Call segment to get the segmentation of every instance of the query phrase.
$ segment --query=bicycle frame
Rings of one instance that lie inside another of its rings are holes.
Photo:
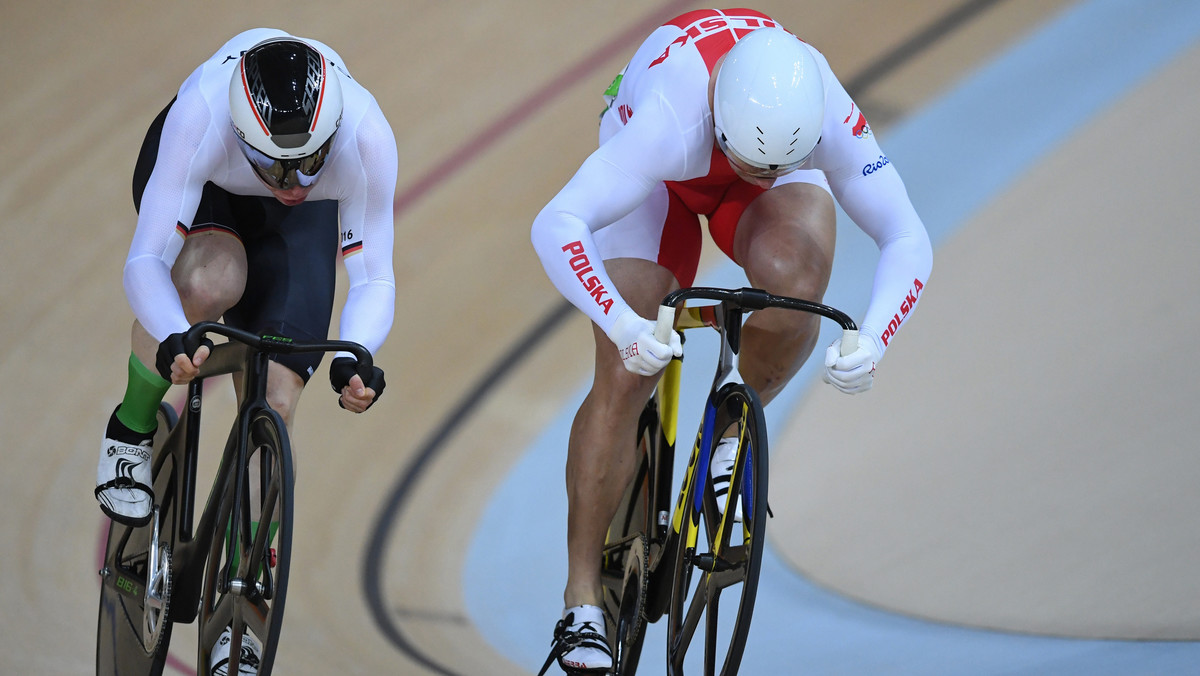
[[[667,343],[671,329],[685,330],[707,326],[721,333],[717,364],[704,414],[690,460],[670,518],[672,534],[679,534],[682,502],[686,499],[685,490],[698,470],[703,477],[708,470],[708,454],[700,449],[708,449],[713,435],[713,395],[730,383],[743,383],[738,367],[741,343],[742,322],[747,312],[772,307],[784,307],[802,310],[837,321],[844,331],[842,352],[848,354],[857,348],[857,330],[854,322],[845,314],[822,304],[776,296],[760,290],[747,288],[732,290],[707,287],[692,287],[675,291],[666,297],[661,306],[655,332],[660,341]],[[663,461],[672,462],[677,434],[682,357],[672,360],[664,370],[654,394],[665,444],[650,459],[651,468],[661,468]],[[690,299],[717,300],[718,304],[678,308]],[[661,523],[664,519],[662,512],[655,510]],[[662,476],[662,471],[654,471],[655,476]]]
[[[605,546],[605,574],[611,582],[619,571],[614,564],[638,555],[636,548],[640,532],[646,535],[644,574],[648,580],[642,617],[647,622],[657,622],[670,606],[678,641],[690,642],[705,610],[704,594],[717,594],[737,576],[738,560],[747,561],[749,542],[761,549],[761,536],[751,537],[747,525],[765,505],[766,467],[766,440],[761,405],[753,391],[746,387],[738,370],[743,321],[748,312],[773,307],[800,310],[833,319],[843,328],[842,349],[844,355],[857,349],[857,327],[847,315],[826,305],[768,294],[760,290],[746,288],[735,290],[695,287],[675,291],[663,300],[654,334],[665,343],[674,327],[682,331],[704,326],[716,329],[720,335],[717,365],[683,480],[678,489],[673,486],[674,461],[679,417],[682,358],[673,359],[666,367],[639,423],[638,440],[646,455],[620,507]],[[727,433],[730,412],[718,412],[718,401],[739,401],[741,416],[755,415],[755,444],[743,436],[733,478],[735,485],[745,481],[742,497],[745,508],[741,545],[730,541],[736,519],[707,505],[707,529],[708,550],[697,553],[700,513],[704,512],[712,450],[718,437]],[[621,665],[635,670],[640,650],[639,633],[627,634],[636,615],[628,616],[623,599],[614,615],[620,615],[616,637]],[[679,565],[702,572],[698,595],[680,617],[672,575],[680,575]],[[627,598],[631,576],[642,568],[627,564],[618,599]],[[668,646],[669,655],[680,653],[671,669],[681,669],[686,644]],[[750,454],[762,454],[762,477],[751,467]],[[681,308],[690,299],[714,300],[716,304]],[[750,485],[762,482],[758,499],[751,495]],[[753,608],[753,587],[749,587],[747,604]],[[645,515],[637,506],[644,499]],[[629,664],[622,654],[629,649]],[[740,647],[732,664],[740,660]]]
[[[254,414],[269,407],[266,401],[266,363],[270,354],[251,350],[247,345],[232,342],[216,346],[201,368],[200,375],[188,385],[186,404],[175,432],[170,435],[154,469],[156,475],[168,458],[178,463],[180,477],[170,498],[176,507],[174,514],[176,532],[174,550],[176,589],[173,595],[184,604],[173,603],[172,621],[188,623],[194,620],[198,609],[203,567],[208,555],[204,547],[211,539],[218,509],[223,497],[219,491],[221,479],[229,474],[231,467],[241,467],[247,464],[249,424]],[[239,410],[214,477],[214,482],[198,522],[195,518],[197,471],[204,380],[241,371],[242,375]],[[243,505],[241,500],[234,500],[231,522],[241,525]],[[236,495],[245,494],[246,472],[236,472]],[[229,570],[225,569],[222,584],[228,586]],[[171,505],[164,500],[159,509],[168,512]]]
[[[286,564],[274,572],[274,556],[266,562],[263,556],[275,526],[254,529],[251,522],[248,462],[259,447],[273,448],[272,454],[260,453],[263,509],[278,507],[289,525],[291,518],[291,464],[284,422],[266,401],[268,367],[271,354],[344,351],[356,357],[358,374],[368,378],[374,369],[370,353],[360,345],[344,341],[294,343],[286,338],[260,336],[218,323],[202,321],[184,334],[184,346],[192,354],[209,332],[228,337],[229,342],[215,346],[188,387],[183,413],[155,450],[153,473],[157,500],[150,525],[134,528],[112,524],[102,574],[101,613],[97,662],[98,672],[110,662],[116,673],[160,672],[166,648],[157,637],[153,645],[141,643],[142,652],[118,648],[147,638],[129,635],[129,622],[116,615],[115,594],[128,600],[119,602],[132,623],[140,607],[143,617],[151,617],[150,607],[165,606],[157,633],[169,641],[171,622],[192,623],[200,614],[202,626],[230,610],[204,609],[201,600],[213,591],[246,599],[274,599],[272,606],[260,608],[270,620],[270,634],[276,636],[283,609],[283,596],[275,593],[286,586]],[[203,511],[196,517],[203,384],[206,379],[241,371],[237,416],[227,438]],[[167,574],[165,599],[157,599],[135,579],[126,578],[119,562],[136,560],[146,551],[146,583]],[[224,554],[213,561],[217,527],[230,529],[222,540]],[[278,546],[283,553],[290,548],[290,525],[280,529]],[[274,646],[263,645],[263,673],[269,672]],[[169,569],[162,570],[160,555],[165,546]],[[201,647],[202,662],[208,657],[207,648]],[[239,640],[241,628],[235,630],[233,640]]]

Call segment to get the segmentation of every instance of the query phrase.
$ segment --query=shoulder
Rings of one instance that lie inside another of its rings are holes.
[[[197,94],[207,101],[211,107],[228,109],[228,87],[242,56],[247,50],[262,41],[270,38],[289,36],[285,31],[268,28],[254,28],[235,35],[224,44],[196,69],[180,88],[179,95],[180,100]]]
[[[315,39],[304,37],[296,38],[308,44],[322,54],[339,73],[343,78],[353,80],[347,65],[340,55],[331,47],[323,42]]]
[[[352,139],[355,146],[355,153],[360,156],[364,164],[377,166],[381,162],[394,166],[398,163],[398,156],[396,138],[393,130],[375,99],[365,89],[360,92],[364,95],[351,101],[348,97],[345,101],[343,116],[342,142],[348,142]]]
[[[709,113],[707,98],[709,74],[703,58],[695,47],[687,42],[688,34],[677,26],[669,24],[659,28],[644,42],[626,68],[618,93],[616,104],[623,123],[628,123],[642,115],[638,126],[644,127],[650,122],[688,129],[702,122]]]
[[[823,83],[828,98],[829,92],[833,89],[841,89],[840,83],[825,55],[818,49],[810,43],[801,39],[802,44],[812,56],[820,70]]]
[[[328,174],[317,187],[339,185],[338,192],[346,195],[357,194],[362,190],[372,191],[378,186],[386,189],[382,192],[393,191],[398,170],[398,149],[394,132],[377,102],[369,92],[359,86],[353,93],[344,90],[343,118],[331,154],[331,166],[326,170]]]
[[[234,36],[217,50],[209,59],[208,64],[219,66],[227,66],[231,68],[249,48],[265,40],[276,37],[288,37],[289,34],[281,30],[270,28],[254,28],[242,32]]]

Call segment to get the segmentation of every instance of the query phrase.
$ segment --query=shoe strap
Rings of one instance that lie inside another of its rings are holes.
[[[118,477],[96,486],[94,493],[97,497],[101,493],[111,488],[129,488],[142,491],[148,495],[152,496],[153,492],[152,488],[143,483],[134,480],[128,477]]]
[[[603,652],[611,658],[611,650],[607,642],[607,637],[595,631],[571,631],[566,628],[570,625],[566,619],[559,621],[555,627],[552,648],[542,668],[536,676],[543,676],[556,660],[562,669],[569,674],[588,672],[576,669],[562,663],[562,657],[577,647],[597,649]],[[590,670],[598,673],[608,671],[608,668],[598,670]],[[584,626],[591,626],[586,621]]]

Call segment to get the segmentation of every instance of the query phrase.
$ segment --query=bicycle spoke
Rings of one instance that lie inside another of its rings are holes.
[[[271,607],[260,597],[256,597],[241,605],[242,613],[240,619],[255,634],[260,637],[268,635]]]
[[[221,593],[212,606],[208,614],[208,618],[210,623],[221,628],[228,624],[233,619],[235,612],[234,608],[236,597],[226,593]],[[217,631],[217,633],[213,636],[214,640],[221,631]]]
[[[708,606],[708,589],[707,582],[708,574],[700,575],[695,588],[691,595],[691,601],[688,605],[688,611],[684,618],[681,634],[689,642],[696,630]]]
[[[703,663],[703,674],[731,675],[737,672],[749,629],[757,587],[765,513],[754,507],[765,502],[766,457],[765,440],[761,439],[761,408],[750,390],[739,384],[721,389],[714,404],[716,414],[711,423],[713,432],[696,435],[700,439],[712,439],[714,449],[723,430],[734,429],[739,435],[739,446],[726,500],[727,509],[723,515],[718,509],[716,498],[704,477],[699,477],[690,492],[703,488],[705,494],[697,510],[695,498],[688,498],[680,536],[694,542],[695,549],[678,559],[673,592],[671,623],[669,627],[669,663],[676,674],[681,672],[691,643],[702,625],[703,645],[698,647],[695,659]],[[735,515],[738,505],[742,508],[742,520]],[[723,596],[732,603],[720,603]]]
[[[709,601],[709,611],[706,615],[704,665],[705,663],[705,675],[713,676],[716,659],[716,655],[719,609],[719,597],[715,594]]]

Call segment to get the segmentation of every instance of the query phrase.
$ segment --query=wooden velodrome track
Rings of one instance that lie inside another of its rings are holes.
[[[599,94],[648,30],[677,13],[708,4],[687,2],[469,3],[133,3],[5,3],[0,39],[6,69],[0,127],[9,132],[0,148],[0,235],[6,263],[0,267],[0,428],[5,435],[0,563],[0,673],[84,674],[93,670],[97,544],[104,523],[91,495],[97,435],[121,393],[131,316],[119,285],[134,218],[129,189],[133,162],[146,127],[191,70],[236,31],[263,24],[323,40],[339,51],[357,79],[374,93],[396,131],[401,159],[396,206],[397,322],[379,360],[392,383],[381,404],[359,418],[340,411],[324,385],[305,396],[298,419],[297,537],[279,673],[434,673],[425,657],[459,674],[522,674],[488,647],[465,612],[460,586],[463,554],[492,488],[589,371],[590,330],[577,313],[558,321],[559,300],[527,243],[530,220],[594,146]],[[1046,571],[1080,581],[1080,593],[1047,598],[1066,614],[1094,612],[1087,591],[1131,576],[1155,592],[1118,600],[1136,621],[1198,591],[1194,571],[1197,464],[1182,457],[1139,465],[1128,458],[1194,447],[1196,369],[1184,338],[1200,331],[1195,305],[1181,290],[1196,289],[1194,196],[1197,94],[1161,88],[1100,131],[1118,133],[1166,103],[1155,134],[1120,157],[1158,172],[1107,171],[1112,156],[1082,142],[998,201],[937,257],[932,290],[875,392],[848,407],[825,392],[813,397],[789,434],[799,436],[806,415],[873,430],[823,482],[852,492],[805,486],[841,519],[822,519],[820,504],[777,505],[776,534],[797,518],[847,557],[823,556],[783,542],[783,551],[824,583],[894,607],[912,608],[912,595],[931,600],[922,612],[947,615],[984,585],[960,571],[982,569],[989,579],[1036,578],[1022,590],[1043,595],[1055,575],[1033,575],[996,550],[1045,552]],[[909,2],[815,0],[757,4],[822,50],[859,100],[887,148],[887,127],[1060,9],[1068,0],[928,0]],[[981,622],[1063,631],[1058,614],[1018,595]],[[194,673],[192,635],[177,629],[169,673]],[[958,491],[956,504],[896,495],[897,485],[930,492],[932,483]],[[1120,538],[1097,567],[1071,537],[1082,528],[1088,545]],[[1064,277],[1055,262],[1074,244],[1085,244],[1071,269],[1093,274]],[[1088,500],[1097,490],[1103,498],[1150,495],[1132,511]],[[918,511],[901,527],[877,516],[899,502]],[[1130,550],[1192,555],[1151,567]],[[1059,501],[1038,499],[1044,477],[1064,479]],[[909,441],[869,457],[903,422]],[[1097,202],[1087,178],[1105,177],[1108,201]],[[1032,453],[1037,444],[1070,450],[1069,460]],[[998,514],[961,511],[970,504],[1023,508]],[[1010,498],[971,503],[982,484]],[[1069,482],[1080,459],[1089,460],[1084,485]],[[1169,638],[1200,638],[1194,610],[1188,630]],[[1108,238],[1092,238],[1085,225],[1103,221]],[[951,581],[944,598],[928,594],[936,580]],[[1016,449],[1029,464],[997,464]]]

